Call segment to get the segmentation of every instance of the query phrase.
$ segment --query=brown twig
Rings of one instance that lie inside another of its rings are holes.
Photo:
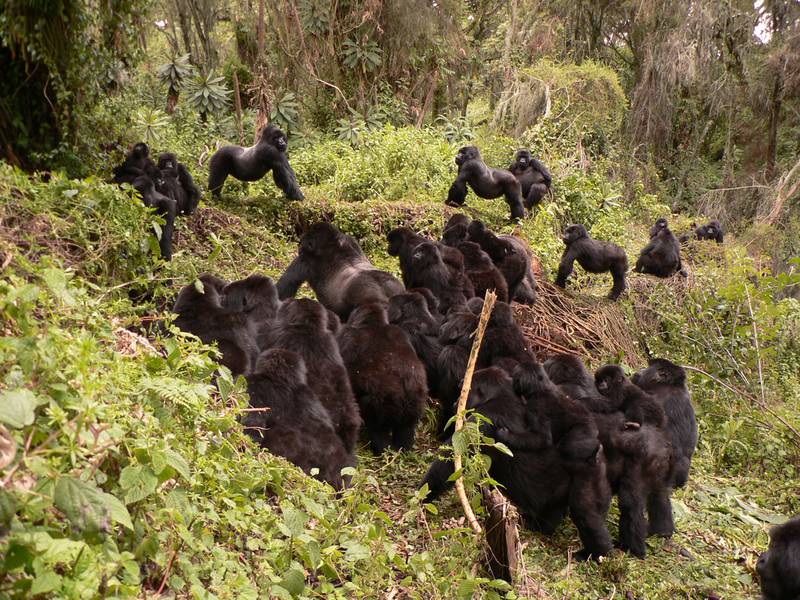
[[[464,414],[478,355],[489,318],[494,307],[497,296],[493,291],[487,290],[478,326],[474,338],[461,391],[457,405],[455,425],[455,432],[460,431],[464,425]],[[482,529],[473,511],[465,491],[463,480],[461,473],[455,481],[455,487],[467,518],[475,533],[480,534]],[[462,454],[454,448],[454,469],[456,473],[462,469]]]

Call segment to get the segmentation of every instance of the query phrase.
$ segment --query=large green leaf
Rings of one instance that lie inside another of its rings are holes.
[[[124,502],[128,505],[146,498],[155,492],[158,482],[158,478],[149,467],[139,465],[126,467],[120,474],[120,484],[125,492]]]
[[[83,531],[96,532],[104,532],[109,531],[111,521],[117,522],[132,531],[133,527],[130,515],[121,501],[112,495],[104,492],[91,483],[68,476],[63,476],[57,480],[54,491],[54,505],[67,516],[72,525]]]
[[[31,425],[35,417],[35,410],[38,405],[42,403],[31,390],[23,388],[3,392],[0,396],[0,422],[17,429]]]

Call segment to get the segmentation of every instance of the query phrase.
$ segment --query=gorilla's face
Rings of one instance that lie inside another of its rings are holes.
[[[261,141],[269,143],[282,153],[287,149],[288,145],[286,136],[284,132],[274,125],[271,124],[266,126],[261,135]]]
[[[621,369],[617,366],[609,365],[598,370],[595,376],[595,384],[598,391],[603,395],[607,395],[619,388],[624,379],[624,375]]]
[[[287,140],[282,132],[277,132],[273,139],[273,144],[278,150],[282,152],[286,150],[288,146]]]
[[[588,233],[583,225],[574,224],[570,225],[565,229],[563,237],[563,242],[568,245],[576,241],[581,238],[588,237]]]
[[[409,229],[405,227],[402,227],[391,230],[387,235],[388,247],[388,254],[392,256],[398,256],[403,246],[411,233]]]
[[[481,160],[481,156],[479,151],[477,147],[473,146],[466,146],[459,149],[458,153],[455,158],[455,163],[460,167],[466,162],[470,160]]]
[[[441,261],[439,250],[433,242],[424,242],[416,246],[412,255],[412,262],[416,268],[423,268],[427,266],[433,265]]]
[[[140,159],[149,157],[149,148],[146,143],[138,143],[133,146],[132,155],[135,157]]]
[[[466,224],[460,223],[449,227],[443,232],[443,243],[449,246],[455,246],[460,243],[467,240],[467,229]]]

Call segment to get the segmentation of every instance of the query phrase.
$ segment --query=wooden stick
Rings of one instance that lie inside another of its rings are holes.
[[[460,431],[464,425],[464,414],[478,355],[487,324],[496,301],[497,296],[493,291],[487,290],[482,311],[471,349],[462,387],[457,406],[455,425],[455,432]],[[472,509],[466,494],[463,481],[463,475],[459,475],[455,482],[455,487],[467,518],[475,533],[480,534],[482,529]],[[462,469],[462,456],[454,447],[454,469],[456,473]]]

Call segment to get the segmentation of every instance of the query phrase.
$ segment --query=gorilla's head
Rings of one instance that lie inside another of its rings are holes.
[[[472,383],[468,399],[468,408],[476,408],[491,400],[500,394],[507,391],[511,385],[511,378],[504,370],[498,367],[489,367],[475,372]]]
[[[415,269],[422,270],[438,264],[442,262],[441,255],[439,250],[435,243],[431,242],[423,242],[416,246],[413,251],[412,258],[412,264],[414,265]]]
[[[383,306],[375,302],[371,302],[357,307],[350,315],[347,322],[348,326],[357,328],[364,327],[387,325],[388,323],[386,312]]]
[[[594,383],[583,362],[578,356],[566,354],[560,354],[546,360],[544,364],[545,369],[550,379],[554,384],[559,385],[574,383],[594,385]]]
[[[283,131],[273,124],[268,124],[262,131],[259,139],[259,143],[267,143],[275,147],[281,152],[285,152],[288,146],[287,138]]]
[[[306,298],[295,299],[291,298],[283,302],[278,310],[277,317],[280,323],[290,325],[305,325],[320,330],[327,328],[328,313],[324,306],[317,301]]]
[[[406,292],[406,293],[395,295],[389,300],[388,313],[389,321],[393,323],[402,323],[406,321],[413,320],[433,321],[434,318],[430,311],[425,297],[418,292]]]
[[[159,170],[164,171],[164,170],[169,171],[172,176],[177,176],[177,156],[173,153],[160,153],[157,165]]]
[[[325,256],[334,253],[340,254],[346,250],[349,254],[350,245],[346,235],[341,232],[333,224],[326,222],[319,222],[312,225],[300,239],[299,250],[299,255],[314,256]]]
[[[283,349],[270,349],[263,352],[258,356],[253,374],[264,377],[275,384],[294,388],[307,383],[307,368],[301,356],[294,352]]]
[[[486,253],[482,251],[481,247],[475,242],[468,241],[466,242],[462,242],[457,245],[458,250],[461,252],[466,262],[471,269],[484,268],[488,268],[493,264],[490,257]]]
[[[409,227],[398,227],[387,233],[388,248],[387,250],[389,255],[398,257],[404,245],[414,236],[414,232]]]
[[[580,224],[571,224],[565,228],[564,234],[562,239],[565,244],[568,245],[582,238],[588,238],[588,233],[585,227]]]
[[[640,371],[633,375],[631,381],[638,386],[643,387],[648,387],[656,385],[674,385],[681,386],[685,384],[686,380],[686,372],[682,367],[666,359],[659,358],[650,360],[647,368]]]
[[[460,148],[455,158],[455,163],[460,167],[466,162],[470,160],[482,160],[481,155],[479,149],[475,146],[465,146]]]
[[[242,280],[235,281],[226,285],[223,290],[223,306],[230,311],[239,312],[248,312],[260,307],[269,307],[271,316],[276,312],[280,303],[277,290],[273,281],[270,277],[258,274],[254,274]]]
[[[595,374],[595,384],[598,391],[605,396],[609,396],[620,390],[625,378],[622,368],[617,365],[607,365],[597,370]]]
[[[533,396],[544,393],[553,393],[555,389],[544,368],[540,363],[532,361],[520,364],[513,370],[513,383],[515,392],[521,396]]]
[[[515,159],[509,170],[515,175],[520,175],[527,169],[530,167],[532,159],[531,153],[526,149],[519,149],[515,155]]]
[[[134,145],[130,155],[135,158],[141,159],[149,157],[150,152],[149,148],[147,144],[143,142],[139,142]]]

